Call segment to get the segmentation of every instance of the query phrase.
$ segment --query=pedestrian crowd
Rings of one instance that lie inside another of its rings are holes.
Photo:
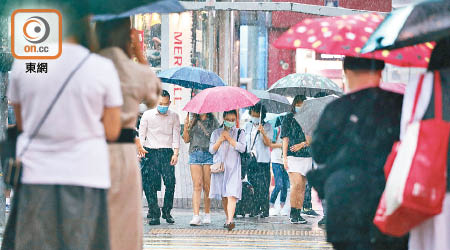
[[[34,75],[24,74],[25,60],[16,60],[13,65],[7,96],[14,107],[16,128],[20,131],[17,151],[27,151],[22,155],[23,171],[20,185],[15,188],[11,211],[3,238],[2,249],[142,249],[143,230],[142,209],[142,192],[148,201],[148,225],[161,225],[160,217],[170,224],[176,223],[172,213],[176,183],[175,168],[179,161],[181,139],[189,145],[189,163],[193,186],[191,227],[211,223],[211,199],[221,200],[226,217],[224,228],[234,230],[236,215],[264,218],[279,215],[288,215],[285,208],[289,193],[290,208],[289,221],[293,224],[307,224],[301,214],[318,216],[311,206],[311,188],[316,189],[326,214],[319,224],[326,224],[327,237],[336,249],[393,249],[450,249],[450,168],[447,161],[447,192],[441,214],[431,218],[415,228],[405,237],[392,237],[383,233],[372,223],[386,184],[384,166],[394,143],[403,137],[412,111],[414,120],[432,119],[435,115],[434,71],[440,77],[442,89],[442,118],[450,122],[450,37],[439,41],[432,55],[421,94],[417,95],[418,84],[410,84],[404,96],[383,90],[379,86],[385,63],[379,60],[345,57],[343,64],[346,80],[346,94],[326,106],[313,134],[307,133],[295,118],[308,98],[299,94],[293,99],[291,112],[277,118],[273,126],[266,120],[268,108],[260,102],[249,108],[250,122],[238,127],[239,118],[237,110],[225,111],[220,118],[212,113],[187,115],[182,129],[179,114],[169,109],[172,99],[142,55],[137,35],[128,18],[96,23],[94,35],[87,19],[79,18],[71,21],[66,30],[61,58],[48,61],[48,74]],[[159,207],[157,194],[165,184],[163,207]],[[149,109],[144,111],[138,121],[139,104],[145,104]],[[270,194],[271,172],[276,186]],[[204,216],[199,215],[203,191]],[[279,196],[280,208],[274,206]],[[417,109],[411,107],[413,102],[418,103]]]

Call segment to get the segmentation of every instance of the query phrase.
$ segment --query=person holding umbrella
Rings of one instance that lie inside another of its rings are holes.
[[[230,231],[235,228],[235,224],[233,221],[237,201],[241,199],[242,192],[241,171],[241,162],[240,153],[245,152],[246,146],[245,142],[246,138],[244,133],[240,133],[238,128],[236,128],[237,114],[236,110],[223,112],[223,117],[224,121],[222,126],[214,131],[211,136],[209,152],[214,155],[214,163],[223,164],[223,171],[217,173],[213,173],[211,179],[210,198],[222,200],[222,202],[226,217],[226,222],[224,226],[226,228]]]
[[[266,108],[261,102],[249,108],[250,112],[251,120],[247,123],[245,127],[247,151],[255,160],[250,166],[246,166],[248,169],[248,180],[253,185],[255,192],[255,201],[252,215],[258,215],[262,218],[269,217],[269,196],[270,180],[271,176],[270,171],[270,160],[271,158],[270,147],[272,143],[271,140],[273,136],[273,129],[270,123],[265,123],[266,113]]]
[[[325,198],[327,205],[327,239],[338,250],[343,249],[362,250],[371,249],[396,250],[407,249],[407,238],[395,238],[382,234],[372,222],[382,193],[385,185],[384,164],[394,142],[398,140],[400,125],[400,114],[402,106],[402,95],[382,90],[378,87],[384,65],[383,61],[361,58],[345,57],[343,67],[347,79],[346,88],[349,93],[327,105],[320,118],[312,138],[311,148],[314,161],[318,164],[319,168],[308,173],[308,181],[317,191],[321,199]]]
[[[291,186],[290,195],[291,210],[290,215],[290,222],[293,224],[306,224],[307,222],[301,215],[301,210],[303,205],[306,183],[306,173],[312,169],[312,159],[309,150],[309,144],[300,124],[295,120],[294,116],[300,109],[306,99],[305,95],[298,95],[293,100],[291,113],[286,116],[282,124],[281,133],[281,137],[283,140],[283,160],[284,168],[288,171]]]
[[[184,122],[183,138],[185,143],[190,143],[189,148],[189,161],[193,185],[193,195],[192,200],[194,213],[193,218],[190,223],[191,226],[198,226],[202,224],[211,224],[210,209],[211,203],[209,197],[211,173],[210,167],[213,163],[213,156],[209,151],[209,144],[212,133],[219,127],[218,122],[212,113],[200,114],[193,114],[193,119],[189,120],[189,112]],[[200,204],[202,189],[204,193],[204,205],[205,215],[202,221],[199,215],[200,209]]]

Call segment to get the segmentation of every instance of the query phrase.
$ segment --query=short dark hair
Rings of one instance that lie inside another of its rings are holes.
[[[385,62],[380,60],[363,58],[355,57],[350,57],[348,56],[344,58],[343,65],[343,69],[345,70],[360,71],[376,71],[383,70],[385,66]]]
[[[163,90],[161,94],[162,97],[169,97],[169,101],[170,99],[170,95],[168,91],[167,90]]]
[[[267,111],[267,110],[264,105],[261,104],[261,102],[259,102],[253,106],[251,106],[249,110],[250,112],[253,111],[257,113],[260,113],[261,117],[261,121],[264,121],[266,117]]]
[[[324,92],[320,92],[316,94],[315,93],[314,98],[319,98],[323,97],[328,96],[328,93]]]
[[[234,114],[237,118],[237,111],[235,110],[231,110],[229,111],[225,111],[223,114],[223,118],[224,118],[229,114]]]
[[[102,49],[110,47],[118,47],[122,49],[124,53],[128,55],[128,48],[131,42],[130,34],[131,26],[130,18],[129,17],[125,18],[117,19],[101,22],[96,22],[96,33],[98,38],[99,44],[99,48]]]
[[[291,106],[291,112],[295,114],[296,113],[295,108],[297,103],[302,102],[303,102],[307,99],[305,95],[296,95],[294,99]]]
[[[435,47],[432,52],[430,59],[429,65],[428,66],[428,70],[431,71],[438,70],[446,68],[450,68],[450,40],[450,36],[447,37],[442,39],[438,41]]]

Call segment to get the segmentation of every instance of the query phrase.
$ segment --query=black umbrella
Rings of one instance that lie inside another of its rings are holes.
[[[392,11],[379,26],[375,32],[371,36],[362,50],[362,54],[376,50],[385,49],[393,49],[400,48],[432,41],[437,41],[449,35],[450,31],[450,0],[430,0],[422,2]]]

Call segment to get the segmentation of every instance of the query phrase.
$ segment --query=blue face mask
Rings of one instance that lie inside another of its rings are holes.
[[[301,108],[302,107],[295,107],[295,109],[296,113],[300,112]]]
[[[250,120],[253,124],[258,125],[260,122],[260,118],[255,117],[251,117]]]
[[[157,109],[160,114],[166,114],[168,112],[169,106],[163,106],[159,105],[158,104]]]
[[[230,122],[225,120],[224,122],[224,126],[228,128],[233,128],[236,124],[236,122]]]

